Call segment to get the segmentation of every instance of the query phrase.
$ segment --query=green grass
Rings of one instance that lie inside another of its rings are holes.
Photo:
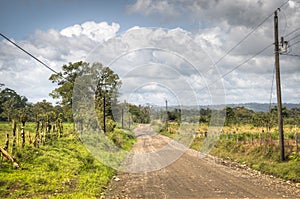
[[[19,145],[15,153],[15,160],[20,164],[20,169],[14,169],[11,163],[2,161],[0,168],[0,198],[100,198],[105,191],[108,183],[116,172],[115,170],[102,164],[94,158],[78,138],[76,134],[71,133],[73,124],[64,124],[64,131],[65,135],[52,143],[47,145],[41,145],[38,149],[27,143],[23,150]],[[124,150],[130,150],[135,141],[134,137],[130,137],[128,132],[126,133],[122,130],[118,129],[115,133],[112,133],[111,137],[117,137],[116,141]],[[0,123],[0,145],[4,146],[6,132],[10,133],[11,125],[7,123]],[[26,126],[25,131],[30,131],[33,139],[35,124],[29,122]],[[11,154],[11,144],[9,150]]]
[[[270,174],[284,179],[293,181],[300,182],[300,156],[293,153],[289,156],[286,161],[282,162],[280,160],[280,155],[278,146],[274,146],[244,145],[242,143],[238,143],[230,141],[221,141],[209,152],[213,155],[223,158],[229,158],[237,162],[245,164],[252,168],[260,171],[264,173]]]
[[[223,158],[229,158],[234,161],[247,165],[252,168],[260,171],[264,173],[270,174],[284,179],[293,181],[300,182],[300,156],[294,152],[291,153],[286,150],[286,161],[282,162],[280,160],[280,151],[278,146],[276,145],[269,146],[264,144],[260,146],[259,144],[244,144],[243,141],[244,133],[239,134],[234,134],[232,139],[226,140],[226,134],[222,135],[221,139],[213,146],[210,152],[211,155]],[[203,150],[204,137],[196,137],[193,141],[190,146],[190,148],[200,151]],[[251,133],[245,133],[245,137],[248,141],[251,140]],[[175,137],[168,132],[161,132],[161,134],[171,137]],[[254,134],[254,139],[258,139],[259,133]],[[292,137],[292,133],[287,133],[285,137]],[[269,135],[263,134],[264,138],[269,138]],[[279,136],[275,133],[273,136],[273,139]],[[239,136],[239,142],[236,142],[237,139],[236,136]]]

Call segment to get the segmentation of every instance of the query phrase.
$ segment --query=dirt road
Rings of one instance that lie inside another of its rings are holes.
[[[271,176],[264,175],[245,166],[231,163],[231,162],[212,157],[199,158],[197,152],[188,149],[180,158],[168,166],[152,172],[142,173],[119,173],[112,182],[109,187],[109,191],[105,198],[171,198],[300,198],[300,188],[299,184],[295,184],[278,179]],[[149,130],[149,126],[140,126],[135,133],[138,135],[138,141],[132,150],[136,153],[147,153],[159,150],[169,138],[160,135],[156,135]]]

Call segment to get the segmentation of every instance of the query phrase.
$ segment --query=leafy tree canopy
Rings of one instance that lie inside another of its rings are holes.
[[[64,113],[68,115],[69,119],[73,118],[72,117],[72,110],[71,112],[73,101],[73,91],[76,80],[78,78],[86,77],[87,81],[93,81],[94,87],[88,89],[94,94],[95,98],[95,105],[97,110],[99,110],[99,113],[103,112],[103,98],[105,97],[106,101],[105,105],[106,116],[112,116],[111,104],[116,102],[117,92],[121,85],[121,81],[118,75],[116,74],[108,67],[103,66],[101,63],[96,63],[90,64],[86,62],[79,61],[75,63],[70,63],[62,66],[62,72],[56,74],[52,74],[49,79],[50,80],[59,86],[49,94],[54,98],[59,99],[60,97],[61,101],[60,103],[63,107]],[[82,92],[87,92],[83,90]]]
[[[17,92],[13,90],[8,88],[4,88],[6,89],[1,90],[0,95],[0,111],[1,117],[6,118],[7,118],[8,121],[12,121],[10,120],[18,117],[18,113],[19,111],[27,106],[27,102],[28,100],[27,98],[16,93]],[[3,86],[3,85],[4,84],[0,85]]]

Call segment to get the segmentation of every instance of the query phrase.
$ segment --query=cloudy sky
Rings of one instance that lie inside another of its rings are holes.
[[[275,81],[272,88],[272,82],[274,74],[274,46],[273,13],[279,6],[279,35],[289,42],[289,47],[287,53],[280,56],[281,61],[282,93],[283,102],[300,103],[300,0],[285,1],[275,0],[153,0],[115,0],[111,1],[47,0],[2,0],[0,10],[0,31],[15,42],[44,62],[56,71],[60,71],[63,64],[82,60],[90,62],[96,61],[111,67],[121,78],[123,83],[120,100],[126,100],[139,104],[149,103],[162,105],[167,100],[172,104],[190,105],[203,104],[238,103],[255,102],[268,103],[272,92],[272,102],[276,102],[275,87]],[[0,43],[0,82],[28,98],[30,102],[36,102],[44,99],[55,102],[48,94],[57,86],[51,83],[48,79],[52,72],[6,41],[1,38]]]

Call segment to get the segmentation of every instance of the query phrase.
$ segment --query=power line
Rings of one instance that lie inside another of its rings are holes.
[[[236,66],[229,71],[225,73],[222,75],[221,76],[221,77],[217,79],[208,85],[208,87],[214,84],[220,80],[234,71],[248,62],[252,59],[259,55],[272,46],[273,46],[273,43],[265,47],[261,50],[252,56],[245,60],[241,63]],[[205,88],[201,89],[202,90]]]
[[[300,57],[300,55],[294,54],[283,54],[281,55],[289,56]]]
[[[300,37],[300,35],[296,35],[296,36],[289,39],[288,40],[289,42],[293,40],[298,37]]]
[[[61,75],[61,74],[55,71],[55,70],[50,67],[45,63],[39,59],[23,48],[21,47],[10,39],[1,33],[0,34],[1,36],[15,46],[21,50],[34,59],[40,63],[45,67],[50,70],[56,74]]]
[[[213,64],[216,65],[219,63],[227,56],[236,48],[242,43],[251,35],[261,26],[270,18],[273,16],[273,12],[269,15],[257,25],[242,39],[235,45],[231,48],[220,58]],[[282,8],[283,6],[289,2],[289,0],[286,1],[279,6],[278,9]],[[208,71],[207,72],[210,70],[213,65],[212,65]]]
[[[291,47],[299,43],[300,43],[300,41],[298,41],[294,43],[289,46],[290,47]]]
[[[266,21],[273,15],[270,15],[267,17],[260,23],[251,31],[242,39],[235,45],[230,49],[216,62],[215,61],[215,65],[216,65],[226,57],[230,53],[242,43],[252,34]]]
[[[299,30],[300,30],[300,27],[299,27],[295,29],[289,33],[284,36],[285,37],[287,37],[292,34]]]
[[[252,59],[254,58],[266,50],[272,46],[274,45],[272,44],[270,44],[264,48],[257,53],[252,56],[251,57],[247,59],[243,62],[240,64],[239,64],[229,71],[221,76],[221,78],[225,77],[226,76],[232,72],[248,62]]]

